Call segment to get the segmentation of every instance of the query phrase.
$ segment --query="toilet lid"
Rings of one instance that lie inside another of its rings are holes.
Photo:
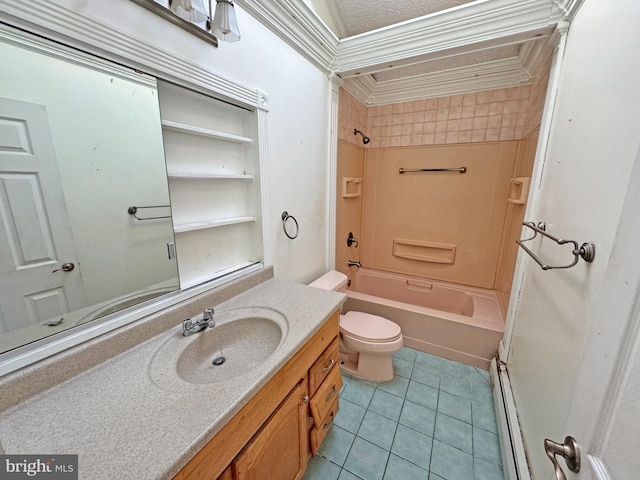
[[[386,341],[393,341],[400,337],[401,333],[400,327],[392,321],[382,317],[362,312],[353,311],[349,311],[340,319],[340,329],[345,333],[360,340],[377,342]]]

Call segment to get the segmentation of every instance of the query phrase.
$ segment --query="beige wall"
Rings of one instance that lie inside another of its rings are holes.
[[[506,200],[516,156],[518,141],[475,144],[368,149],[365,164],[365,192],[363,214],[362,263],[368,267],[434,278],[486,288],[493,288],[495,278],[507,204]],[[467,167],[467,173],[448,172],[399,173],[399,168],[450,168]]]
[[[347,264],[348,260],[359,261],[362,249],[360,245],[348,247],[346,241],[350,231],[360,244],[362,240],[361,228],[363,204],[363,193],[358,194],[358,188],[362,189],[363,182],[352,181],[348,179],[363,179],[364,171],[365,148],[340,140],[338,144],[337,190],[336,213],[337,222],[336,229],[336,269],[348,275],[349,271]]]
[[[344,90],[340,90],[338,129],[338,169],[336,269],[347,272],[346,260],[361,260],[365,266],[415,274],[499,290],[506,309],[517,252],[517,243],[525,205],[507,202],[511,178],[531,176],[550,67],[550,59],[530,85],[386,105],[368,107]],[[411,167],[469,166],[468,174],[426,174],[398,175],[397,168]],[[342,198],[342,177],[364,177],[362,199]],[[347,249],[345,241],[349,230],[361,241],[359,249]],[[372,139],[366,146],[353,133],[355,127]],[[436,262],[449,261],[453,252],[448,246],[455,246],[454,264]],[[428,246],[435,243],[445,244],[444,248]],[[407,258],[416,255],[420,260]]]

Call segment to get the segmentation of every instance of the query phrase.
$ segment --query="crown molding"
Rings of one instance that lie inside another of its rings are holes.
[[[368,74],[360,76],[342,80],[342,87],[362,103],[367,105],[371,103],[371,98],[376,88],[377,84],[374,78]]]
[[[185,85],[207,94],[213,93],[220,98],[236,104],[254,109],[258,107],[258,97],[255,89],[247,87],[203,68],[174,54],[110,26],[66,8],[48,0],[32,0],[25,2],[18,0],[0,0],[0,20],[9,24],[93,54],[125,65],[164,79]],[[136,7],[146,14],[152,15],[137,4]]]
[[[538,72],[541,67],[552,53],[553,52],[554,36],[553,35],[547,39],[533,42],[528,42],[522,45],[518,56],[523,70],[528,74],[531,79],[535,78]]]
[[[282,39],[290,46],[317,67],[326,73],[332,72],[339,40],[327,26],[317,16],[303,0],[280,0],[276,1],[246,0],[235,0],[236,4],[240,6],[266,27]]]
[[[394,68],[445,56],[486,48],[533,40],[539,36],[551,34],[554,26],[561,18],[563,12],[548,0],[478,0],[478,1],[341,40],[338,47],[335,69],[344,77]]]
[[[492,89],[511,87],[531,83],[531,77],[522,67],[517,56],[476,65],[462,67],[390,81],[377,83],[369,99],[369,104],[378,105],[403,102],[420,99],[460,94]]]

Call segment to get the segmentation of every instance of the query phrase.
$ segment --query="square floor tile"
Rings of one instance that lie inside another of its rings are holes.
[[[359,428],[366,411],[367,410],[363,407],[348,401],[341,397],[339,404],[339,410],[333,422],[335,425],[355,434]]]
[[[389,419],[371,411],[367,411],[360,427],[357,433],[357,436],[369,441],[374,444],[386,450],[390,450],[396,432],[397,422]]]
[[[438,440],[434,441],[430,471],[446,480],[469,480],[473,479],[473,456]]]
[[[394,376],[393,380],[386,382],[379,383],[377,388],[402,398],[404,398],[406,394],[409,381],[407,378],[402,377],[398,376]]]
[[[416,382],[411,381],[407,390],[406,399],[424,406],[433,410],[437,410],[438,393],[438,389]]]
[[[429,436],[433,437],[435,425],[436,412],[426,407],[410,401],[406,400],[403,407],[402,412],[400,416],[399,423]]]
[[[474,427],[477,427],[491,432],[497,434],[497,422],[495,410],[492,406],[488,406],[484,404],[476,402],[472,402],[472,423]]]
[[[503,470],[499,466],[476,457],[474,457],[474,480],[502,480],[504,476]]]
[[[407,347],[403,347],[392,355],[394,358],[398,358],[411,362],[415,362],[418,351],[415,350]]]
[[[440,384],[441,373],[439,367],[431,365],[416,364],[414,368],[410,379],[436,388],[439,388]]]
[[[392,420],[397,422],[401,412],[403,403],[404,402],[403,398],[397,396],[379,389],[377,389],[374,394],[369,405],[368,409]]]
[[[305,473],[302,480],[338,480],[341,470],[339,466],[318,455],[316,455],[310,459]]]
[[[457,362],[449,360],[444,360],[441,367],[442,373],[458,377],[469,380],[471,373],[471,368],[467,365]]]
[[[479,428],[473,427],[473,453],[474,457],[480,458],[494,464],[501,466],[502,464],[501,450],[498,435]]]
[[[357,437],[354,441],[350,451],[344,464],[344,468],[353,474],[365,480],[382,480],[388,457],[389,452],[363,439]]]
[[[443,442],[466,452],[473,455],[473,446],[472,437],[473,431],[471,425],[439,413],[437,413],[434,437]]]
[[[445,360],[443,358],[423,352],[417,350],[415,360],[416,365],[428,365],[436,367],[439,369]]]
[[[342,393],[342,397],[346,400],[361,406],[367,408],[375,391],[375,387],[363,383],[352,379]]]
[[[428,470],[430,462],[433,438],[403,425],[398,425],[395,438],[392,445],[391,452],[401,457]]]
[[[334,425],[330,429],[327,433],[318,451],[318,454],[328,460],[340,466],[343,465],[352,444],[355,438],[355,435]]]
[[[482,403],[486,405],[493,406],[493,396],[492,389],[489,383],[479,376],[475,375],[471,377],[471,399],[477,402]]]
[[[446,415],[470,424],[472,423],[472,409],[471,400],[442,391],[439,394],[437,411]]]
[[[355,475],[344,469],[343,468],[338,479],[339,480],[361,480],[360,478]]]
[[[384,480],[426,480],[429,478],[429,474],[428,470],[422,468],[394,454],[391,454],[388,461],[384,476]]]
[[[406,378],[410,378],[414,367],[414,362],[405,360],[398,358],[394,357],[392,358],[394,374]]]
[[[461,377],[443,373],[441,378],[440,387],[441,390],[464,398],[471,399],[471,386],[469,378],[461,378]]]

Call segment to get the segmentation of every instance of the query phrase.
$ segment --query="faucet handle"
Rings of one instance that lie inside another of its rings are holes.
[[[207,321],[212,319],[213,318],[214,310],[213,308],[205,308],[203,312],[203,320],[205,320]]]

